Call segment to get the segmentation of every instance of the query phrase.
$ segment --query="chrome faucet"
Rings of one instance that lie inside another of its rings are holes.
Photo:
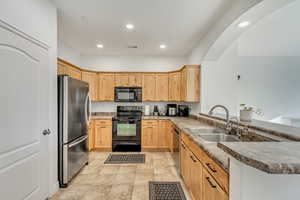
[[[217,108],[223,108],[225,110],[226,116],[226,129],[229,133],[231,128],[231,125],[230,124],[229,111],[225,106],[221,105],[216,105],[212,107],[209,112],[209,115],[212,115],[214,110]]]

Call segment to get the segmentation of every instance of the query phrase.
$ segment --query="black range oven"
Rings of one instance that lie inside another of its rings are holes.
[[[117,109],[117,115],[113,120],[113,132],[112,139],[113,147],[113,151],[141,151],[141,125],[142,107],[136,106],[118,106]]]
[[[142,102],[142,88],[140,87],[115,87],[115,99],[114,97],[115,102]]]

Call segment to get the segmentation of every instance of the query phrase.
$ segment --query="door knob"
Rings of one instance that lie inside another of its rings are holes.
[[[47,129],[43,130],[42,134],[44,135],[48,135],[52,133],[51,132],[50,129]]]

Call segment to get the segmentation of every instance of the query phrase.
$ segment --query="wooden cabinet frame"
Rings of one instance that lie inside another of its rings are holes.
[[[97,101],[114,101],[114,86],[123,87],[143,87],[143,101],[156,102],[160,101],[171,102],[200,102],[200,65],[185,65],[180,70],[169,72],[100,72],[88,70],[83,70],[72,64],[61,59],[58,59],[58,65],[57,74],[65,74],[79,80],[87,81],[92,89],[92,100]],[[97,74],[98,78],[95,78],[95,74]],[[98,81],[94,80],[98,79]]]

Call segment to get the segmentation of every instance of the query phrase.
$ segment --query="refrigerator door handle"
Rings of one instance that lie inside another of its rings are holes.
[[[90,93],[88,93],[88,101],[89,99],[88,104],[88,125],[90,123],[91,119],[91,100]]]
[[[82,142],[88,138],[88,136],[84,136],[84,137],[79,139],[68,145],[69,149],[70,148],[77,145],[78,144]]]
[[[85,120],[87,126],[89,123],[89,93],[88,93],[85,100]]]

